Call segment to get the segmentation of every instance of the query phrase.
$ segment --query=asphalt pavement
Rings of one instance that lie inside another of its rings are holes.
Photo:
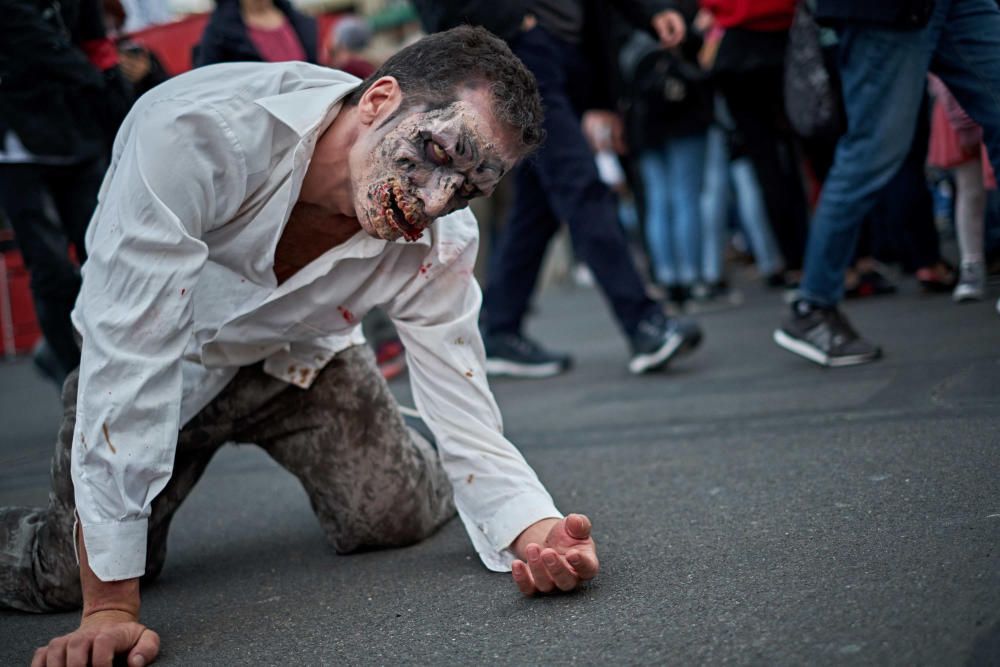
[[[1000,317],[994,308],[1000,285],[993,283],[991,302],[957,307],[946,296],[924,297],[909,280],[897,296],[850,303],[846,309],[860,330],[886,347],[886,358],[867,366],[826,371],[776,347],[769,338],[784,311],[779,296],[743,279],[744,304],[700,314],[707,338],[701,349],[661,374],[634,378],[626,372],[627,350],[597,292],[582,288],[552,287],[540,299],[529,330],[547,345],[574,353],[576,367],[565,376],[539,381],[494,380],[507,431],[565,511],[586,512],[593,520],[603,568],[597,579],[573,595],[531,599],[522,597],[507,575],[489,573],[479,562],[457,519],[419,546],[339,557],[328,548],[299,483],[254,446],[226,446],[174,521],[166,567],[158,581],[144,589],[142,618],[162,635],[162,665],[417,664],[1000,665]],[[46,501],[48,460],[58,425],[58,396],[24,360],[0,366],[0,505],[40,504]],[[33,615],[0,611],[0,665],[28,664],[33,648],[76,626],[77,614]],[[406,380],[393,383],[403,403],[409,398]]]

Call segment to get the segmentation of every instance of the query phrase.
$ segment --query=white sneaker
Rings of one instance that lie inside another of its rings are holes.
[[[985,267],[983,262],[962,262],[959,281],[953,292],[953,300],[957,303],[979,301],[983,300],[985,293]]]

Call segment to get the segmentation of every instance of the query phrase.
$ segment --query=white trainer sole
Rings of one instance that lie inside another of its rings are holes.
[[[985,293],[983,289],[978,289],[974,287],[965,285],[959,285],[954,291],[952,297],[953,301],[957,303],[970,303],[983,301],[985,297]]]
[[[563,372],[564,366],[558,362],[552,362],[544,364],[524,364],[502,359],[493,359],[487,358],[485,365],[487,374],[491,376],[500,376],[534,378],[542,378],[555,376]]]
[[[788,335],[780,329],[776,329],[773,333],[773,339],[776,344],[789,351],[824,367],[840,367],[863,364],[878,358],[878,355],[856,355],[832,358],[818,350]]]
[[[653,353],[648,355],[639,355],[630,360],[628,368],[631,373],[638,375],[663,365],[672,358],[684,341],[682,334],[675,333],[657,350]]]

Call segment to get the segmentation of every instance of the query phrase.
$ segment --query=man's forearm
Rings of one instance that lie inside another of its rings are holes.
[[[138,578],[107,582],[101,581],[90,568],[83,536],[82,525],[77,536],[81,584],[83,599],[83,618],[96,612],[107,611],[118,611],[129,615],[135,619],[139,619],[140,603],[140,587]]]

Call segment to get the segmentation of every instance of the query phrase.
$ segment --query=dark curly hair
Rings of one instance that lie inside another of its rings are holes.
[[[539,146],[545,136],[541,126],[543,114],[538,88],[534,77],[501,39],[481,27],[462,26],[430,35],[396,53],[344,99],[345,106],[354,106],[373,83],[381,77],[391,76],[396,79],[403,94],[403,101],[398,113],[418,105],[433,108],[445,106],[456,101],[460,88],[473,89],[485,85],[491,92],[493,113],[496,119],[512,128],[519,135],[523,154],[528,154]]]

